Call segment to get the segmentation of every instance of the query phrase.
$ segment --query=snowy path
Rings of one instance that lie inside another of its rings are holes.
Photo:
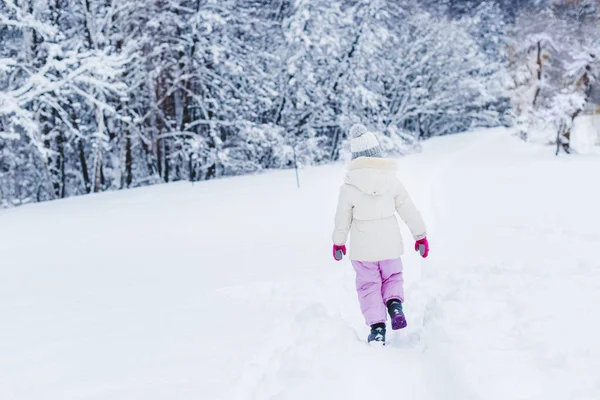
[[[302,171],[302,190],[296,190],[293,172],[286,171],[192,185],[180,183],[0,211],[0,399],[103,399],[255,399],[260,400],[398,398],[431,400],[466,399],[600,399],[600,326],[592,317],[600,298],[600,264],[592,253],[600,241],[599,189],[587,183],[585,176],[600,167],[599,157],[552,158],[551,151],[520,143],[501,130],[435,139],[425,144],[423,153],[400,159],[400,175],[425,215],[431,231],[432,255],[425,263],[411,252],[405,256],[408,329],[392,334],[385,349],[372,348],[363,343],[367,332],[358,309],[350,264],[330,261],[330,232],[338,188],[344,173],[340,165]]]
[[[600,242],[600,188],[589,180],[600,168],[599,157],[582,156],[555,158],[548,149],[529,146],[501,135],[486,142],[475,151],[464,154],[443,177],[433,196],[439,217],[436,232],[436,256],[429,265],[432,303],[428,309],[430,321],[425,339],[432,360],[450,370],[453,384],[438,386],[437,398],[448,398],[448,386],[460,391],[452,394],[458,399],[600,399],[600,325],[596,308],[600,300],[600,262],[597,255]]]

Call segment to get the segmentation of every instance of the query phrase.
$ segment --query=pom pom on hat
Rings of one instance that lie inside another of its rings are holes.
[[[350,133],[351,138],[357,138],[368,132],[366,127],[364,125],[360,124],[356,124],[351,127],[349,134]]]
[[[350,128],[350,146],[352,153],[352,159],[355,159],[359,157],[383,157],[383,152],[374,133],[368,131],[364,125],[360,124],[356,124]]]

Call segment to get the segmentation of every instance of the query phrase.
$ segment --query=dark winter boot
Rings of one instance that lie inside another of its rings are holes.
[[[398,330],[407,327],[407,322],[402,309],[402,303],[397,299],[392,299],[387,302],[387,306],[389,314],[391,318],[392,324],[392,330]]]
[[[385,339],[386,331],[385,324],[381,323],[371,325],[371,331],[368,337],[368,341],[369,343],[373,342],[377,342],[382,344],[385,345]]]

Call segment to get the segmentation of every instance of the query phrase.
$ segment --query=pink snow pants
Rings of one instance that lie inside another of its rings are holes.
[[[352,264],[356,272],[356,287],[362,313],[365,319],[366,324],[370,326],[377,323],[385,323],[387,320],[387,310],[386,303],[391,299],[398,299],[404,303],[403,276],[403,266],[400,258],[373,262],[365,262],[352,260]]]

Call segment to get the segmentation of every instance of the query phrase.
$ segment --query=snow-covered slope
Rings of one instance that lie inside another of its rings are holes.
[[[423,153],[400,159],[400,174],[430,226],[431,257],[423,262],[412,252],[405,257],[408,329],[391,335],[387,348],[372,348],[364,343],[366,335],[354,292],[353,273],[347,260],[336,264],[330,257],[330,235],[337,191],[344,173],[342,165],[302,170],[300,190],[296,189],[294,173],[289,171],[196,184],[180,183],[35,205],[0,212],[0,394],[2,400],[129,399],[361,399],[368,398],[445,399],[600,399],[600,325],[595,317],[600,299],[600,263],[595,253],[600,241],[600,189],[590,179],[600,168],[600,158],[591,156],[552,157],[552,149],[523,144],[501,129],[435,139],[425,144]]]

